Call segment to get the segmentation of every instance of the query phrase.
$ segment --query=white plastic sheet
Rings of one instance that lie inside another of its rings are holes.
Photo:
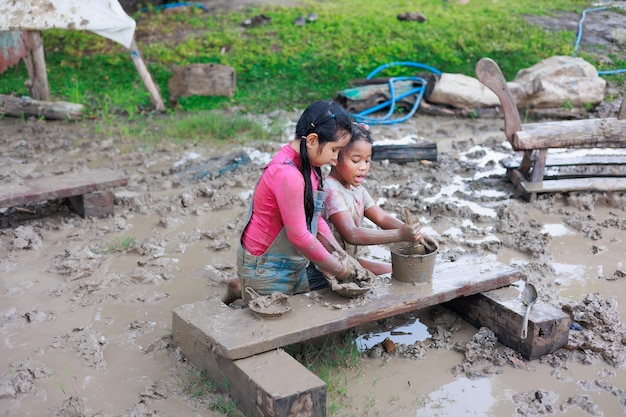
[[[44,30],[54,28],[74,30],[88,30],[119,43],[130,49],[137,23],[127,15],[117,0],[0,0],[0,31]]]

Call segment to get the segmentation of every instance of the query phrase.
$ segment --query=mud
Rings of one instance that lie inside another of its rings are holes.
[[[203,145],[175,145],[164,142],[151,149],[105,133],[89,122],[76,124],[0,118],[0,184],[107,166],[128,174],[128,186],[115,190],[115,217],[86,220],[71,212],[63,199],[24,207],[0,208],[0,337],[0,415],[109,416],[218,416],[227,414],[226,400],[212,389],[171,343],[171,311],[175,307],[205,299],[218,300],[235,271],[236,249],[251,192],[265,162],[289,137],[277,137],[275,143],[238,148],[224,154]],[[366,187],[384,209],[401,217],[406,207],[424,226],[421,231],[437,240],[441,259],[448,260],[475,253],[516,267],[538,290],[539,302],[557,306],[571,315],[573,322],[567,346],[537,360],[527,362],[516,352],[498,343],[491,329],[471,327],[457,315],[439,306],[354,329],[354,337],[387,331],[389,340],[365,348],[360,368],[344,371],[345,391],[328,396],[335,416],[370,415],[495,415],[530,416],[557,414],[582,416],[619,415],[626,413],[626,328],[622,318],[626,312],[626,296],[622,290],[626,273],[626,195],[622,193],[580,193],[541,195],[531,203],[516,199],[499,161],[513,153],[504,138],[502,120],[444,118],[419,115],[404,124],[371,127],[377,143],[424,139],[438,143],[437,162],[374,163]],[[616,103],[602,103],[596,116],[614,115]],[[390,260],[389,248],[370,248],[371,257]],[[299,113],[282,112],[274,116],[293,124]],[[411,331],[396,331],[408,322]]]
[[[182,304],[219,297],[225,290],[227,280],[235,274],[236,245],[251,193],[264,161],[289,138],[278,138],[274,144],[238,149],[221,156],[201,145],[180,148],[164,143],[153,149],[132,149],[134,145],[116,137],[104,137],[88,124],[3,119],[0,148],[3,165],[0,176],[3,183],[108,165],[129,175],[129,185],[116,191],[115,217],[85,220],[70,211],[66,201],[53,201],[25,207],[2,209],[1,306],[0,330],[3,340],[1,391],[2,415],[30,414],[85,415],[220,415],[208,407],[219,402],[219,394],[208,390],[194,396],[193,384],[195,372],[171,344],[171,308]],[[395,348],[389,353],[381,343],[364,352],[363,379],[376,361],[413,361],[397,375],[419,373],[428,368],[452,381],[500,378],[513,371],[524,370],[521,380],[532,381],[537,368],[553,369],[551,378],[570,385],[582,385],[592,394],[579,396],[511,385],[511,394],[501,402],[520,415],[537,415],[550,409],[604,410],[592,393],[611,393],[617,402],[607,410],[626,410],[618,386],[625,381],[624,306],[619,289],[626,274],[624,246],[626,195],[593,193],[541,195],[531,203],[516,199],[498,161],[512,153],[503,137],[501,120],[458,120],[421,116],[402,126],[372,126],[373,135],[381,141],[406,138],[406,132],[441,144],[435,164],[375,162],[366,185],[385,210],[400,216],[406,206],[423,225],[423,233],[438,240],[441,259],[452,259],[468,254],[481,254],[515,266],[538,288],[539,301],[563,308],[575,322],[567,347],[528,363],[518,353],[499,344],[490,329],[474,329],[449,310],[438,308],[417,312],[418,321],[427,327],[426,336],[409,343],[394,342]],[[349,391],[356,405],[365,392],[377,399],[391,394],[386,389],[360,388],[351,384]],[[588,378],[582,368],[600,364],[608,375]],[[389,248],[372,248],[370,256],[390,261]],[[455,133],[452,139],[437,141],[442,131]],[[407,402],[429,395],[423,391]],[[404,404],[395,412],[417,406]],[[335,415],[351,415],[348,409]]]

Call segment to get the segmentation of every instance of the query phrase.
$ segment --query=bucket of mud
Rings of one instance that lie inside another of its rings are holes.
[[[432,249],[425,247],[421,248],[415,247],[412,244],[404,242],[397,244],[391,247],[392,270],[392,278],[401,282],[416,283],[424,283],[431,282],[437,253],[439,248],[438,243],[429,237],[424,238]]]

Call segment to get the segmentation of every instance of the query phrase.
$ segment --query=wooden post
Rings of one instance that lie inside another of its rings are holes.
[[[151,100],[152,104],[157,111],[161,112],[165,111],[165,107],[157,86],[154,82],[145,64],[137,47],[134,37],[131,46],[131,57],[136,67],[143,82],[151,96]]]
[[[31,49],[24,59],[29,75],[29,80],[25,83],[31,97],[36,100],[48,101],[50,96],[49,87],[46,69],[45,57],[41,33],[37,31],[29,31],[28,34],[33,49]]]

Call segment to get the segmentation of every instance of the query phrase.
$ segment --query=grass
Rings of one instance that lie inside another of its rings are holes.
[[[267,6],[227,12],[205,12],[199,8],[176,8],[174,12],[164,12],[152,9],[133,16],[137,22],[136,38],[144,59],[166,102],[168,97],[168,80],[172,73],[172,66],[194,63],[217,63],[233,67],[236,75],[236,92],[234,97],[192,97],[181,99],[179,107],[167,110],[177,118],[183,113],[232,108],[251,113],[264,113],[278,109],[303,108],[314,100],[335,97],[338,91],[350,86],[351,80],[364,77],[381,65],[401,61],[419,62],[449,73],[473,74],[474,65],[480,57],[489,56],[497,61],[508,80],[520,69],[528,67],[549,56],[573,54],[575,34],[571,32],[549,32],[525,22],[524,15],[552,15],[556,9],[581,14],[592,2],[577,0],[512,0],[508,1],[474,0],[464,5],[453,1],[398,1],[374,0],[359,3],[354,0],[320,1],[306,0],[296,7]],[[88,117],[106,121],[113,115],[132,121],[151,115],[150,99],[126,50],[120,45],[89,32],[58,30],[50,30],[43,33],[51,94],[52,98],[85,104]],[[22,64],[17,70],[9,70],[0,77],[0,92],[27,95],[24,82],[28,77]],[[198,140],[207,132],[197,133],[213,123],[201,124],[202,115],[186,120],[187,127],[182,128],[181,140]],[[261,13],[272,18],[270,24],[243,29],[242,20]],[[423,23],[398,21],[397,13],[420,10],[428,19]],[[296,16],[315,10],[320,19],[303,27],[292,24]],[[404,75],[405,67],[396,67],[380,75]],[[219,124],[213,120],[216,128],[211,134],[220,140]],[[617,66],[626,66],[626,62],[613,62]],[[252,131],[254,126],[240,128]]]
[[[328,415],[333,416],[340,410],[349,408],[351,404],[351,399],[346,391],[349,385],[345,370],[359,368],[361,361],[361,355],[357,347],[355,339],[348,333],[343,333],[339,335],[331,335],[318,340],[286,347],[285,351],[290,354],[327,384],[327,407]]]
[[[94,253],[99,254],[108,254],[120,252],[126,252],[130,250],[136,246],[137,242],[135,238],[128,236],[117,241],[109,243],[106,247],[102,249],[98,249],[94,250]]]

